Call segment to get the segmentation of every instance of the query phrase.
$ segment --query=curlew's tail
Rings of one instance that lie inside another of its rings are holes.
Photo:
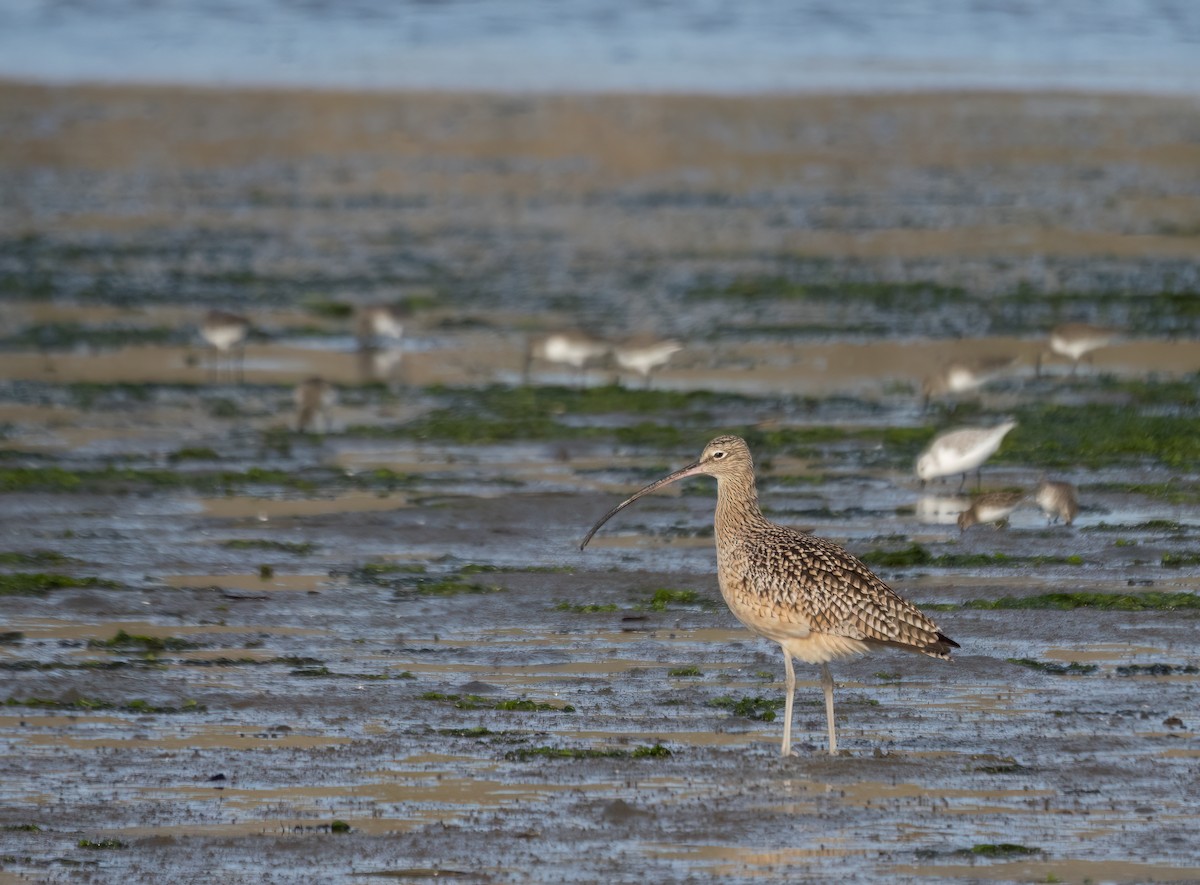
[[[937,642],[931,645],[928,651],[925,652],[926,655],[935,655],[938,657],[950,657],[950,649],[960,649],[963,647],[950,638],[944,633],[938,630],[937,635]]]
[[[924,654],[943,659],[950,659],[951,655],[951,649],[956,649],[961,647],[957,642],[939,631],[936,634],[936,640],[925,647],[914,649]]]
[[[945,660],[949,660],[951,656],[951,650],[961,647],[958,643],[941,632],[937,630],[935,639],[921,642],[911,638],[907,640],[871,638],[864,640],[872,645],[900,649],[905,651],[918,653]]]

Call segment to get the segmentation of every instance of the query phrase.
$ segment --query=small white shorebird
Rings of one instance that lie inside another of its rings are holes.
[[[1007,519],[1027,497],[1026,492],[1010,492],[1003,491],[987,493],[976,497],[968,508],[959,513],[956,521],[961,533],[974,524],[998,524]]]
[[[1036,374],[1040,377],[1044,357],[1049,354],[1067,357],[1072,361],[1071,375],[1075,374],[1081,359],[1085,357],[1091,364],[1094,351],[1110,345],[1119,335],[1118,330],[1085,323],[1068,323],[1056,326],[1051,331],[1045,348],[1039,352],[1036,367]]]
[[[958,643],[939,631],[936,624],[877,577],[865,564],[833,542],[766,520],[758,504],[754,470],[749,448],[743,439],[724,435],[710,441],[697,461],[639,490],[600,518],[583,539],[581,549],[612,516],[647,494],[683,478],[705,474],[717,479],[717,500],[714,519],[718,581],[722,596],[736,618],[754,633],[779,643],[785,657],[786,697],[781,755],[789,756],[795,686],[793,659],[820,665],[824,692],[830,755],[837,752],[833,698],[834,682],[827,663],[837,658],[859,655],[887,646],[947,660]]]
[[[228,353],[230,374],[240,383],[244,375],[244,343],[250,329],[250,321],[244,316],[229,312],[213,309],[206,314],[200,326],[200,335],[212,349],[211,377],[214,382],[219,380],[222,356]]]
[[[673,355],[683,349],[683,345],[675,339],[668,339],[646,342],[628,342],[611,347],[615,362],[621,369],[636,372],[642,376],[646,387],[649,387],[651,374],[654,370],[667,364]]]
[[[947,432],[936,436],[916,461],[916,474],[922,483],[935,478],[962,473],[959,490],[964,486],[967,472],[979,469],[984,462],[997,451],[1006,434],[1014,428],[1017,422],[1009,421],[995,427],[970,427]]]
[[[927,408],[931,399],[936,396],[951,395],[973,391],[999,376],[1014,363],[1015,357],[994,356],[971,359],[958,359],[948,362],[938,371],[924,379],[922,389],[923,405]]]
[[[398,376],[403,354],[399,344],[403,336],[409,311],[402,306],[373,304],[360,306],[356,311],[355,330],[358,349],[358,359],[360,375],[364,381],[380,380],[389,382],[394,374]],[[389,342],[390,346],[384,346],[384,342]]]
[[[315,425],[315,419],[320,416],[325,432],[329,431],[332,425],[329,411],[336,403],[337,397],[335,388],[326,380],[318,376],[312,376],[296,385],[293,394],[297,410],[297,431],[302,433],[306,431],[310,423]]]
[[[1037,503],[1047,518],[1047,522],[1058,522],[1060,518],[1066,526],[1071,526],[1079,508],[1075,486],[1068,482],[1047,480],[1043,478],[1039,483],[1035,492]]]
[[[589,362],[606,356],[611,348],[608,343],[577,332],[557,332],[530,341],[527,346],[523,373],[525,382],[529,382],[532,365],[535,359],[573,367],[579,380],[584,380],[586,367]]]
[[[407,309],[393,305],[363,305],[358,308],[356,316],[356,337],[360,349],[366,349],[377,345],[379,339],[391,339],[394,343],[402,338],[408,314]]]

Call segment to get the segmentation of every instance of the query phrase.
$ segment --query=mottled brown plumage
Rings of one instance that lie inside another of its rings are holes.
[[[999,524],[1006,520],[1011,514],[1027,497],[1025,492],[1009,492],[1004,491],[986,493],[976,497],[968,508],[960,513],[957,520],[960,531],[964,531],[976,524]]]
[[[837,752],[833,708],[833,682],[826,662],[839,657],[864,653],[877,646],[890,646],[945,659],[958,644],[941,633],[932,621],[891,589],[864,564],[835,543],[768,521],[759,510],[752,459],[747,444],[739,437],[723,436],[710,441],[697,461],[644,488],[608,512],[593,527],[581,544],[581,550],[608,519],[642,496],[679,479],[700,474],[712,475],[718,482],[715,528],[719,586],[729,609],[749,630],[779,643],[785,655],[787,690],[782,754],[789,754],[795,680],[792,658],[821,665],[825,694],[830,753]]]
[[[1046,516],[1048,521],[1056,522],[1060,519],[1068,526],[1072,525],[1074,519],[1078,512],[1079,508],[1075,487],[1070,483],[1062,481],[1054,481],[1042,479],[1035,491],[1036,501]]]

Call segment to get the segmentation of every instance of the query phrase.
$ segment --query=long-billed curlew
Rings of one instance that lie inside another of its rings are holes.
[[[1026,492],[1010,492],[1003,491],[986,493],[975,498],[969,507],[959,513],[956,521],[961,532],[976,524],[998,524],[1007,519],[1027,497]]]
[[[200,327],[200,335],[213,349],[211,372],[213,381],[219,380],[221,355],[226,353],[230,353],[230,374],[235,375],[239,382],[243,380],[244,343],[250,329],[250,321],[242,315],[213,309],[205,315]]]
[[[1117,330],[1085,323],[1065,323],[1052,328],[1045,348],[1037,354],[1036,373],[1040,378],[1043,359],[1048,354],[1059,355],[1069,358],[1072,362],[1071,375],[1075,374],[1080,360],[1086,357],[1090,363],[1093,359],[1093,352],[1111,344],[1119,335]]]
[[[970,427],[944,433],[935,437],[916,462],[916,473],[923,486],[927,480],[961,473],[960,492],[965,483],[966,473],[972,470],[978,470],[987,459],[997,451],[1006,434],[1016,426],[1015,420],[993,427]]]
[[[732,436],[721,436],[708,443],[697,461],[639,490],[600,518],[583,539],[581,550],[611,517],[646,494],[689,476],[708,475],[717,479],[717,500],[714,519],[719,588],[731,612],[752,632],[779,643],[785,658],[787,692],[781,754],[789,756],[795,681],[792,659],[820,665],[825,698],[830,754],[837,753],[833,700],[834,683],[827,664],[832,659],[865,653],[876,647],[889,646],[946,659],[958,644],[940,632],[932,621],[891,589],[854,556],[832,542],[768,521],[759,509],[752,458],[745,440]]]
[[[1075,487],[1070,482],[1047,480],[1042,478],[1035,491],[1036,502],[1047,517],[1048,522],[1057,522],[1060,518],[1066,526],[1071,526],[1079,508]]]

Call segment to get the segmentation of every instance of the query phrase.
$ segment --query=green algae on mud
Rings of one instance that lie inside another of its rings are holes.
[[[52,573],[43,573],[15,572],[13,573],[0,573],[0,596],[43,596],[52,591],[64,589],[88,588],[111,589],[121,589],[123,585],[117,582],[97,577],[77,577]]]
[[[420,700],[439,702],[452,702],[457,709],[472,710],[480,709],[501,711],[575,713],[575,707],[571,705],[558,706],[525,698],[509,699],[496,701],[475,694],[451,694],[435,691],[426,691],[419,696]]]
[[[249,550],[265,550],[276,551],[297,556],[308,556],[316,550],[316,545],[312,542],[289,542],[272,539],[252,538],[244,539],[229,539],[221,542],[221,546],[228,549]]]
[[[1016,408],[1015,415],[1018,425],[1006,438],[996,456],[998,463],[1018,463],[1048,467],[1098,468],[1149,461],[1156,461],[1174,470],[1192,470],[1200,461],[1200,418],[1194,411],[1177,414],[1159,414],[1128,404],[1087,403],[1078,405],[1033,403]]]
[[[1053,675],[1084,675],[1093,673],[1098,670],[1098,665],[1092,664],[1083,664],[1073,661],[1066,664],[1058,662],[1046,662],[1028,658],[1006,658],[1008,662],[1013,664]]]
[[[81,697],[66,699],[58,699],[39,697],[20,698],[15,696],[9,696],[3,704],[10,707],[24,707],[55,710],[110,711],[140,714],[182,714],[207,712],[207,706],[190,699],[186,700],[179,706],[167,706],[155,705],[141,699],[137,699],[123,703],[116,703],[96,698]]]
[[[178,651],[199,648],[198,644],[175,637],[165,637],[138,635],[132,635],[123,630],[119,630],[114,636],[107,640],[89,640],[87,644],[89,648],[99,648],[113,651],[130,650],[140,650],[145,652]]]
[[[708,706],[729,710],[734,716],[767,722],[773,722],[776,718],[776,711],[782,709],[785,703],[783,699],[770,699],[757,696],[747,696],[740,698],[734,698],[730,696],[723,696],[708,701]]]
[[[92,850],[121,850],[129,847],[128,843],[114,838],[107,838],[98,840],[82,839],[78,840],[77,847]]]
[[[1109,611],[1161,611],[1200,610],[1200,595],[1187,592],[1172,592],[1147,591],[1140,593],[1128,594],[1089,592],[1061,592],[1033,595],[1025,597],[1005,597],[993,600],[976,599],[961,604],[962,608],[982,610],[1007,610],[1020,609],[1065,610],[1088,608]]]
[[[712,610],[716,608],[716,602],[694,590],[684,589],[658,588],[653,593],[645,607],[652,611],[663,612],[673,607],[680,607],[697,606],[706,610]]]
[[[858,555],[861,560],[870,565],[889,568],[924,567],[952,568],[1021,567],[1032,565],[1058,564],[1079,566],[1083,564],[1083,558],[1076,554],[1065,556],[1019,556],[1002,553],[950,553],[935,555],[914,541],[901,550],[890,550],[874,549]]]
[[[29,552],[19,551],[0,552],[0,566],[29,565],[63,565],[80,563],[78,559],[55,551],[45,550],[34,550]]]
[[[574,760],[595,759],[622,759],[626,758],[639,759],[668,758],[673,755],[672,751],[657,742],[652,745],[640,745],[632,750],[559,747],[543,746],[513,750],[505,754],[505,760],[523,762],[538,759],[570,759]]]
[[[135,494],[144,490],[179,489],[214,495],[231,494],[256,488],[278,488],[307,493],[348,488],[387,491],[416,484],[417,477],[381,468],[350,474],[329,465],[294,471],[254,466],[242,470],[182,471],[152,468],[119,467],[111,465],[103,469],[68,469],[56,466],[28,467],[0,467],[0,492],[32,492]]]

